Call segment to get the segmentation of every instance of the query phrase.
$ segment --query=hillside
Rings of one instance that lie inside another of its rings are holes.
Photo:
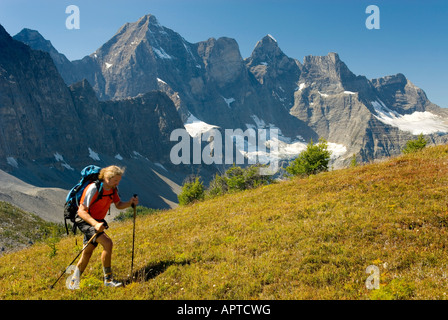
[[[138,281],[128,284],[124,289],[103,288],[101,280],[100,250],[96,250],[81,282],[82,289],[75,292],[66,290],[64,276],[52,291],[48,288],[81,248],[81,236],[66,238],[57,243],[55,255],[47,244],[39,245],[0,257],[0,299],[211,299],[445,299],[448,286],[446,267],[448,263],[448,214],[446,200],[448,173],[448,146],[429,147],[420,153],[392,158],[387,161],[324,173],[304,179],[295,179],[162,212],[137,219],[134,268],[137,272]],[[113,267],[118,278],[126,279],[130,270],[132,238],[132,220],[112,224],[107,232],[114,241]],[[368,276],[365,269],[373,264],[380,269],[380,289],[367,290],[365,282]]]
[[[63,227],[60,225],[46,221],[34,214],[23,210],[9,203],[0,200],[0,256],[6,253],[19,250],[29,246],[38,241],[42,241],[46,238],[49,245],[52,241],[53,235],[55,235],[62,232]]]

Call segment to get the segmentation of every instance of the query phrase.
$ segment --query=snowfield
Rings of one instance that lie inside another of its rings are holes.
[[[443,133],[448,133],[448,124],[440,117],[428,111],[422,112],[415,112],[411,114],[402,115],[388,108],[381,100],[371,101],[377,115],[374,115],[378,120],[384,123],[397,128],[403,131],[411,132],[414,135],[422,134]]]

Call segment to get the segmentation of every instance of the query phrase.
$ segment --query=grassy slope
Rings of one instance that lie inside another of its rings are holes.
[[[305,179],[296,179],[179,208],[154,215],[137,218],[134,270],[138,271],[138,280],[121,289],[104,288],[101,281],[100,249],[96,250],[83,277],[82,289],[75,292],[66,289],[64,276],[53,290],[47,289],[59,273],[76,255],[81,248],[81,235],[64,239],[58,243],[56,255],[50,253],[50,246],[38,245],[0,258],[0,299],[292,299],[444,299],[448,288],[446,268],[448,264],[447,244],[448,216],[446,201],[448,173],[448,145],[428,148],[417,154],[398,157],[385,162],[325,173]],[[118,278],[126,278],[130,270],[132,238],[132,221],[112,224],[108,233],[114,241],[113,267]],[[366,290],[366,269],[370,264],[379,267],[381,288],[377,290]]]

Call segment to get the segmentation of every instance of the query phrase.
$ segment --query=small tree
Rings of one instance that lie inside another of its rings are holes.
[[[358,164],[356,156],[356,154],[353,154],[352,159],[351,157],[351,162],[350,166],[352,167],[356,167]]]
[[[179,205],[186,205],[196,201],[199,201],[204,199],[204,188],[203,184],[199,179],[197,176],[194,181],[187,182],[183,185],[181,193],[178,196]]]
[[[225,175],[228,188],[229,192],[236,191],[241,191],[246,189],[246,183],[244,173],[244,169],[240,167],[236,166],[232,167],[226,171]]]
[[[295,176],[298,175],[306,176],[319,173],[319,172],[328,171],[328,166],[330,161],[331,151],[328,150],[328,144],[326,140],[320,137],[318,144],[313,144],[312,139],[307,146],[306,150],[302,151],[299,155],[286,169],[288,173]]]
[[[405,146],[402,150],[403,153],[406,154],[416,152],[425,148],[428,141],[424,138],[423,133],[421,133],[416,140],[408,140]]]
[[[227,193],[228,191],[228,187],[226,178],[222,175],[216,174],[214,179],[211,182],[207,191],[208,191],[208,195],[211,197],[219,196]]]

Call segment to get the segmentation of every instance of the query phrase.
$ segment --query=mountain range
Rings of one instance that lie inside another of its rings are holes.
[[[80,60],[70,61],[35,30],[24,29],[13,38],[0,26],[0,168],[34,186],[67,188],[74,184],[82,167],[92,162],[100,164],[120,163],[127,167],[128,182],[123,181],[123,191],[129,195],[141,189],[145,205],[152,207],[174,206],[183,180],[191,172],[210,177],[220,168],[202,165],[173,165],[168,155],[175,142],[170,141],[170,133],[177,128],[186,128],[189,132],[213,129],[262,129],[275,128],[279,130],[280,153],[285,160],[293,159],[311,140],[326,139],[333,153],[332,164],[335,168],[347,165],[354,154],[359,162],[367,162],[399,154],[406,142],[422,132],[432,145],[448,142],[448,112],[429,101],[424,91],[416,86],[402,74],[390,75],[375,80],[353,74],[337,53],[331,52],[324,56],[305,56],[302,62],[285,54],[273,36],[267,35],[257,42],[250,57],[242,58],[237,41],[226,37],[191,44],[176,32],[159,24],[154,15],[145,15],[136,22],[123,25],[112,38],[94,52]]]

